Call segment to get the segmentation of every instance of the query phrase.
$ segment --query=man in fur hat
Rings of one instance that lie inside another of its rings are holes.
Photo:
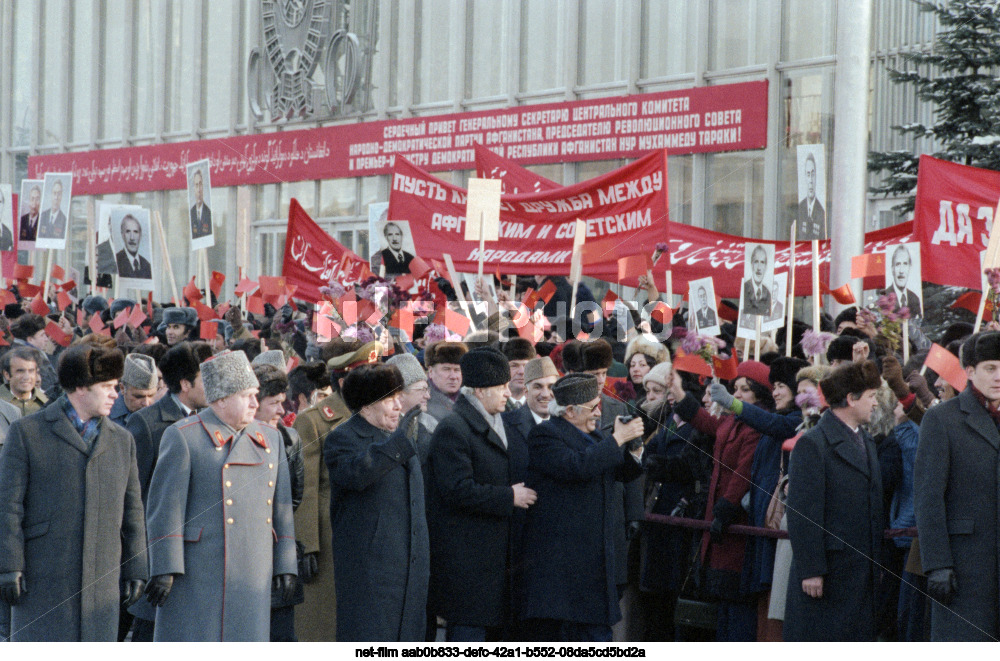
[[[152,404],[158,389],[159,378],[155,362],[151,356],[140,354],[129,354],[125,359],[123,374],[120,381],[120,394],[113,407],[109,416],[112,421],[124,427],[131,414]]]
[[[469,350],[463,342],[441,341],[431,345],[425,350],[424,363],[427,370],[431,389],[431,397],[427,406],[427,413],[440,422],[451,413],[453,407],[460,394],[460,389],[462,385],[462,374],[460,366],[461,357]]]
[[[146,596],[157,607],[154,641],[269,641],[272,587],[289,599],[294,591],[297,562],[289,476],[284,444],[276,429],[256,421],[258,383],[244,352],[225,351],[202,363],[201,374],[209,408],[169,427],[163,435],[149,491],[147,519],[151,581]]]
[[[877,404],[876,393],[882,382],[875,362],[867,361],[839,366],[821,381],[820,387],[829,407],[817,424],[802,435],[795,446],[790,461],[787,512],[788,531],[793,553],[789,580],[783,633],[785,641],[875,641],[875,561],[881,546],[883,526],[882,484],[875,445],[860,427],[869,421]]]
[[[197,313],[193,308],[187,307],[176,307],[163,309],[162,320],[156,331],[164,334],[168,346],[172,346],[189,339],[197,338],[195,331],[198,325]]]
[[[507,403],[507,410],[514,410],[525,404],[525,387],[524,370],[527,363],[537,355],[534,345],[524,338],[516,337],[509,340],[502,345],[501,350],[508,360],[510,368],[511,376],[509,387],[511,393]]]
[[[143,592],[146,576],[146,540],[134,444],[130,435],[107,418],[116,396],[115,386],[123,371],[123,356],[119,350],[79,344],[66,350],[59,363],[59,379],[65,394],[44,410],[14,422],[0,453],[0,599],[12,606],[11,638],[16,641],[116,641],[119,627],[119,604],[131,605]]]
[[[914,471],[914,504],[923,570],[927,576],[927,592],[933,599],[931,609],[931,641],[988,641],[1000,637],[1000,592],[998,588],[1000,565],[1000,543],[997,532],[1000,515],[1000,413],[1000,332],[985,332],[970,337],[962,346],[962,362],[969,377],[969,385],[959,395],[927,410],[920,425],[920,436]]]

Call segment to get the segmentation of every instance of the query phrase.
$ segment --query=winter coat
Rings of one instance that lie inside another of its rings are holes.
[[[642,472],[639,463],[610,436],[597,432],[585,434],[562,418],[552,418],[534,427],[529,436],[529,477],[526,484],[536,490],[539,499],[527,512],[524,534],[525,592],[521,617],[554,619],[580,623],[611,626],[622,618],[618,603],[614,540],[620,520],[621,499],[614,488],[615,481],[636,479]]]
[[[360,415],[355,415],[332,431],[325,440],[324,455],[330,476],[333,559],[337,590],[337,641],[342,642],[411,642],[424,641],[429,574],[429,548],[422,474],[414,442],[418,408],[404,416],[397,430],[391,434],[370,424]]]
[[[154,641],[268,641],[270,636],[270,609],[272,578],[281,574],[298,574],[289,479],[284,443],[276,429],[253,420],[238,434],[222,422],[211,408],[167,428],[161,439],[159,456],[150,485],[147,516],[151,575],[175,574],[173,587],[164,604],[156,610]]]
[[[948,607],[931,602],[931,639],[935,641],[985,641],[1000,638],[1000,542],[997,531],[1000,514],[1000,433],[992,419],[972,393],[972,384],[955,398],[929,408],[922,421],[914,471],[914,505],[923,571],[927,574],[937,569],[953,568],[957,579],[957,592]]]
[[[427,403],[427,413],[440,423],[452,412],[455,400],[450,397],[437,388],[429,379],[428,381],[430,392],[430,398]]]
[[[294,428],[287,427],[279,422],[277,428],[285,448],[289,478],[290,493],[293,513],[301,503],[304,486],[304,467],[301,455],[301,444],[299,436]],[[271,609],[293,606],[303,603],[304,599],[303,582],[297,577],[294,593],[288,600],[283,597],[283,591],[272,589],[271,598]]]
[[[528,445],[508,435],[506,447],[481,412],[463,395],[456,403],[452,413],[437,426],[433,436],[425,481],[428,509],[427,513],[431,553],[430,603],[432,612],[455,624],[482,627],[498,627],[508,623],[511,607],[513,557],[511,543],[511,529],[522,524],[525,510],[514,506],[512,484],[524,481],[528,463]]]
[[[12,423],[0,455],[0,573],[23,571],[27,591],[11,610],[13,641],[117,641],[121,580],[147,579],[145,533],[134,443],[130,434],[104,416],[99,423],[100,430],[91,449],[78,434],[63,409],[63,398],[48,408]]]
[[[643,489],[645,484],[641,478],[624,482],[614,482],[612,487],[616,494],[615,499],[622,506],[615,510],[616,521],[614,538],[616,559],[616,585],[625,585],[628,581],[628,572],[627,559],[631,539],[628,534],[630,523],[643,521],[644,517]],[[625,402],[602,393],[601,398],[602,407],[601,430],[607,435],[613,434],[616,417],[632,414]]]
[[[874,443],[864,435],[864,450],[859,446],[848,428],[828,409],[818,424],[800,437],[791,455],[786,515],[793,554],[788,584],[783,634],[786,641],[873,641],[875,637],[875,558],[881,545],[883,527],[881,476]],[[809,597],[802,589],[802,580],[818,576],[824,578],[822,598]]]

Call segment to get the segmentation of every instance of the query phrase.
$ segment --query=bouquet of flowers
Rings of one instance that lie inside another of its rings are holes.
[[[687,333],[681,343],[681,347],[684,352],[690,355],[697,355],[711,365],[713,356],[719,355],[719,351],[727,346],[725,341],[720,338],[692,333]]]
[[[803,352],[809,360],[818,355],[825,355],[828,347],[836,336],[833,334],[820,331],[815,331],[810,329],[805,331],[801,341]]]
[[[1000,321],[1000,268],[993,268],[984,270],[989,286],[986,304],[984,308],[984,318],[988,318],[992,321]]]
[[[899,307],[898,302],[894,293],[889,293],[879,297],[876,301],[874,310],[863,309],[859,311],[859,326],[864,316],[864,322],[873,326],[888,345],[892,352],[900,351],[904,340],[902,333],[902,322],[910,318],[910,311],[908,307]]]

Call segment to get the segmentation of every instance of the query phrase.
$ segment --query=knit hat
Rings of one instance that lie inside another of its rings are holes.
[[[607,369],[611,367],[613,362],[613,353],[612,348],[609,342],[602,338],[591,341],[582,343],[581,354],[583,364],[582,371],[603,369]]]
[[[82,308],[89,314],[96,314],[108,309],[108,302],[104,297],[95,295],[88,295],[83,299]]]
[[[1000,360],[1000,332],[994,331],[980,333],[975,339],[975,343],[971,358],[971,366],[975,366],[984,361],[993,361]]]
[[[739,364],[737,368],[737,378],[743,377],[753,381],[765,387],[769,390],[773,388],[772,384],[769,378],[769,370],[768,366],[758,361],[748,360]]]
[[[246,354],[241,351],[224,350],[201,364],[201,372],[207,402],[211,403],[231,395],[250,388],[258,388],[259,384],[247,359]]]
[[[394,366],[399,370],[403,378],[405,388],[409,388],[413,384],[428,378],[422,367],[416,357],[408,353],[400,353],[393,356],[386,361],[386,364]]]
[[[106,348],[87,343],[72,346],[63,352],[58,362],[58,381],[63,390],[70,394],[79,388],[88,388],[94,384],[121,379],[124,367],[124,356],[119,349]]]
[[[557,380],[552,388],[556,403],[560,406],[566,406],[584,404],[597,398],[600,393],[597,379],[594,375],[578,373],[572,373],[564,376]]]
[[[428,369],[434,365],[443,363],[456,364],[460,364],[461,358],[468,350],[466,345],[462,342],[440,341],[429,346],[425,349],[424,358],[424,363]]]
[[[862,392],[866,390],[877,390],[883,383],[877,367],[873,361],[868,360],[861,363],[852,362],[838,367],[831,371],[820,383],[820,388],[825,399],[833,407],[846,403],[848,394]]]
[[[624,363],[627,369],[632,358],[636,353],[641,353],[651,359],[650,362],[660,363],[671,360],[668,348],[653,337],[643,335],[639,335],[632,340],[627,346],[624,359]]]
[[[169,324],[181,324],[192,328],[196,326],[198,322],[197,312],[193,308],[187,307],[174,307],[164,309],[162,316],[162,320],[158,330],[163,331]]]
[[[125,298],[120,298],[115,300],[110,304],[109,312],[112,318],[113,318],[123,310],[127,308],[130,309],[136,305],[136,301]]]
[[[649,382],[656,383],[666,388],[670,386],[670,382],[672,371],[672,364],[669,362],[660,362],[651,368],[643,378],[642,383],[645,388]]]
[[[384,350],[382,344],[377,341],[372,341],[362,345],[352,352],[343,354],[328,360],[327,365],[328,369],[332,371],[339,371],[350,370],[365,364],[370,364],[377,363]]]
[[[120,380],[121,384],[141,390],[151,390],[157,388],[159,379],[154,359],[148,355],[132,353],[125,357],[123,374]]]
[[[524,383],[526,384],[537,379],[552,376],[559,378],[559,373],[552,359],[548,357],[536,357],[528,362],[524,369]]]
[[[800,370],[810,366],[808,361],[792,357],[780,357],[771,362],[770,366],[769,379],[772,384],[783,383],[794,393],[797,388],[797,375]]]
[[[508,359],[498,350],[491,347],[478,347],[466,353],[461,358],[460,364],[462,375],[462,384],[470,388],[485,388],[507,384],[511,378]]]
[[[509,361],[520,360],[532,360],[537,354],[533,343],[521,337],[516,337],[510,339],[502,345],[501,349],[503,353]]]
[[[399,370],[396,366],[385,364],[368,364],[362,365],[348,373],[344,380],[341,391],[345,402],[350,409],[355,412],[366,406],[397,394],[404,388],[404,380]]]
[[[285,371],[286,362],[284,357],[284,353],[281,350],[275,349],[262,352],[255,357],[251,362],[251,366],[263,365],[265,364],[274,366],[283,372]]]
[[[827,349],[826,356],[828,361],[832,363],[835,360],[845,360],[849,361],[853,360],[853,347],[860,340],[856,337],[848,335],[841,335],[832,340]]]

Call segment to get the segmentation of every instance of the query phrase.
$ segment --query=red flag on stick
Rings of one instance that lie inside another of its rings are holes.
[[[431,268],[420,256],[414,256],[410,263],[409,268],[411,274],[418,279],[423,277]]]
[[[850,286],[850,282],[836,289],[831,289],[827,283],[821,281],[821,292],[825,294],[829,294],[833,296],[836,301],[845,305],[856,305],[856,300]]]
[[[13,277],[16,280],[28,280],[33,276],[34,266],[18,264],[14,266]]]
[[[539,290],[538,293],[541,299],[547,304],[556,292],[557,289],[555,284],[552,280],[548,280]]]
[[[64,268],[59,265],[52,265],[50,280],[55,281],[62,281],[65,277],[65,272]]]
[[[974,314],[978,314],[978,310],[981,299],[981,293],[976,291],[968,291],[957,298],[949,307],[956,309],[960,308],[968,310]]]
[[[59,290],[57,294],[57,306],[60,311],[64,311],[67,307],[73,304],[73,302],[69,295],[64,291]]]
[[[128,323],[130,312],[128,308],[124,308],[113,318],[113,328],[118,329]]]
[[[959,359],[946,349],[935,343],[931,347],[924,365],[938,374],[958,392],[964,391],[967,383],[967,376],[960,363]]]
[[[42,296],[35,296],[31,304],[31,311],[39,315],[44,316],[50,313],[50,309],[48,305],[45,301]]]
[[[68,334],[55,322],[50,320],[46,325],[44,330],[49,337],[56,343],[64,347],[69,346],[72,339],[72,336]]]
[[[184,286],[182,294],[187,299],[189,303],[194,301],[201,300],[205,294],[195,285],[195,278],[193,275],[190,282]]]
[[[646,254],[640,254],[618,258],[618,280],[622,281],[628,278],[643,276],[652,268],[651,257]]]
[[[716,356],[712,357],[715,374],[719,379],[726,380],[731,380],[737,378],[738,362],[735,353],[729,358],[724,360]]]
[[[679,352],[673,363],[674,368],[678,370],[709,377],[712,375],[712,369],[700,356],[694,355],[686,355]]]
[[[225,275],[216,271],[212,271],[209,284],[210,290],[217,299],[220,295],[221,288],[225,280]]]
[[[673,310],[665,303],[659,300],[656,304],[650,314],[651,318],[656,320],[665,325],[671,321],[673,317]]]
[[[602,309],[604,310],[603,317],[608,318],[614,310],[616,302],[620,299],[613,291],[609,289],[602,300]]]
[[[210,341],[216,339],[218,333],[217,326],[217,322],[213,321],[202,321],[200,325],[200,339]]]
[[[851,275],[852,279],[873,276],[884,276],[885,272],[885,255],[882,253],[866,254],[858,256],[852,257],[852,262]]]

